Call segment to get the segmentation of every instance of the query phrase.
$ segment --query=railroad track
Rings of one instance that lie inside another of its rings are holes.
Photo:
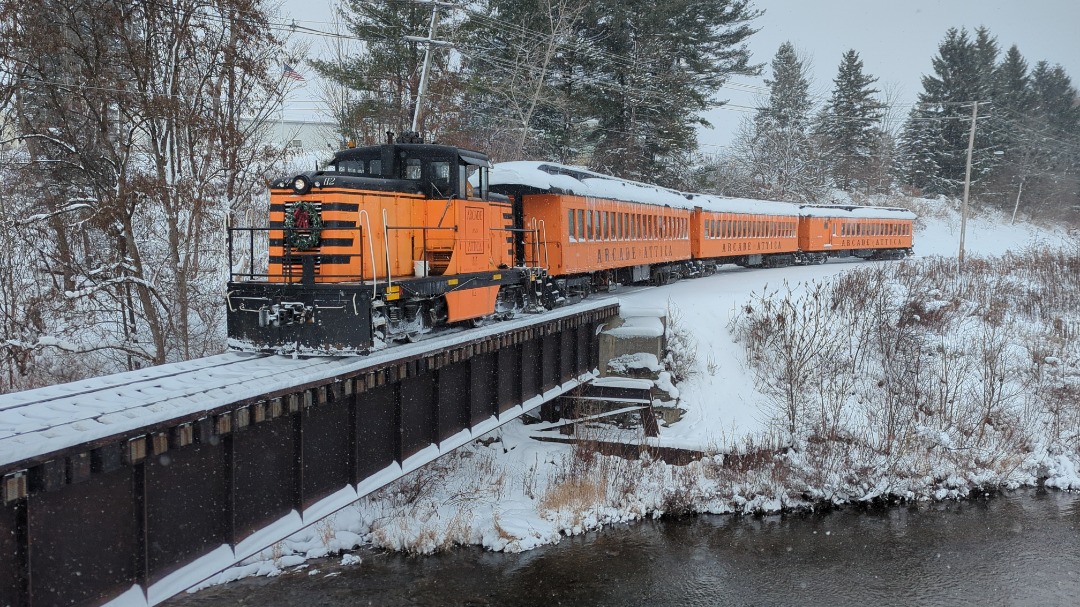
[[[74,444],[85,443],[111,436],[137,426],[145,426],[187,415],[191,415],[293,383],[313,375],[323,375],[340,365],[340,359],[293,359],[246,353],[228,353],[204,358],[0,396],[0,465],[47,454]]]

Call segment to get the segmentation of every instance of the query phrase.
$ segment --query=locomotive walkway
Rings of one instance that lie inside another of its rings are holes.
[[[597,328],[618,314],[618,304],[609,300],[587,303],[348,358],[295,358],[232,353],[8,395],[0,395],[0,605],[29,606],[118,604],[152,605],[298,531],[364,495],[595,377],[598,362]]]

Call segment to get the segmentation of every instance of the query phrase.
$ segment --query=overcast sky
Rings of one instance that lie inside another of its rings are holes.
[[[1002,53],[1015,43],[1032,68],[1039,59],[1063,65],[1076,87],[1080,85],[1080,2],[1073,0],[759,0],[754,4],[767,12],[757,22],[760,31],[748,40],[755,62],[766,63],[765,77],[769,77],[769,63],[782,43],[789,40],[813,68],[812,92],[822,99],[829,97],[843,53],[852,48],[860,54],[866,73],[879,78],[876,88],[895,91],[900,101],[908,106],[901,108],[903,117],[921,90],[921,75],[932,73],[931,61],[950,26],[972,30],[984,25],[997,40]],[[745,112],[733,107],[711,112],[705,117],[714,124],[714,130],[701,132],[700,140],[706,153],[730,142]],[[734,105],[754,107],[759,99],[737,83],[763,87],[763,78],[734,77],[732,86],[721,93]]]
[[[714,110],[705,116],[715,127],[699,133],[703,153],[717,152],[730,143],[742,119],[753,112],[743,109],[756,106],[764,89],[763,78],[769,77],[768,65],[781,43],[789,40],[812,67],[811,91],[821,99],[828,98],[843,53],[852,48],[860,54],[866,73],[879,78],[878,89],[894,91],[898,101],[908,105],[899,109],[902,118],[921,89],[921,76],[932,71],[931,62],[949,27],[973,29],[984,25],[996,38],[1003,53],[1015,43],[1031,67],[1040,60],[1063,65],[1075,85],[1080,87],[1080,0],[756,0],[755,5],[766,13],[754,23],[761,29],[747,41],[755,62],[766,64],[763,77],[735,77],[720,95],[731,102],[727,109]],[[283,0],[283,17],[317,29],[327,30],[333,2],[329,0]],[[310,69],[301,69],[310,80],[291,94],[288,117],[312,117],[317,89],[310,81],[314,76]],[[319,39],[312,42],[312,53],[320,53],[325,45]]]

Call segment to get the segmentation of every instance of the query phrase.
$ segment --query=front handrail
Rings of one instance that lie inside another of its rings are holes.
[[[375,300],[377,296],[378,282],[377,269],[374,251],[374,246],[373,239],[368,239],[368,243],[370,254],[370,258],[372,269],[373,282],[372,287],[372,299]],[[358,213],[357,220],[357,224],[361,231],[361,239],[363,233],[362,231],[365,224],[365,218],[370,230],[370,215],[366,209],[361,209]],[[363,242],[359,243],[359,250],[362,257],[363,251]],[[361,258],[361,276],[363,273],[363,261]]]

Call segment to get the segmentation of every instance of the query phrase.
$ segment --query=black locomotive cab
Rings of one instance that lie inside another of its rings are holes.
[[[343,176],[380,179],[399,184],[401,189],[416,191],[431,199],[459,198],[488,199],[488,172],[491,165],[485,154],[450,146],[416,143],[394,143],[383,145],[346,149],[336,153],[333,159],[318,176],[337,173]],[[474,183],[479,184],[478,191],[474,191]]]

